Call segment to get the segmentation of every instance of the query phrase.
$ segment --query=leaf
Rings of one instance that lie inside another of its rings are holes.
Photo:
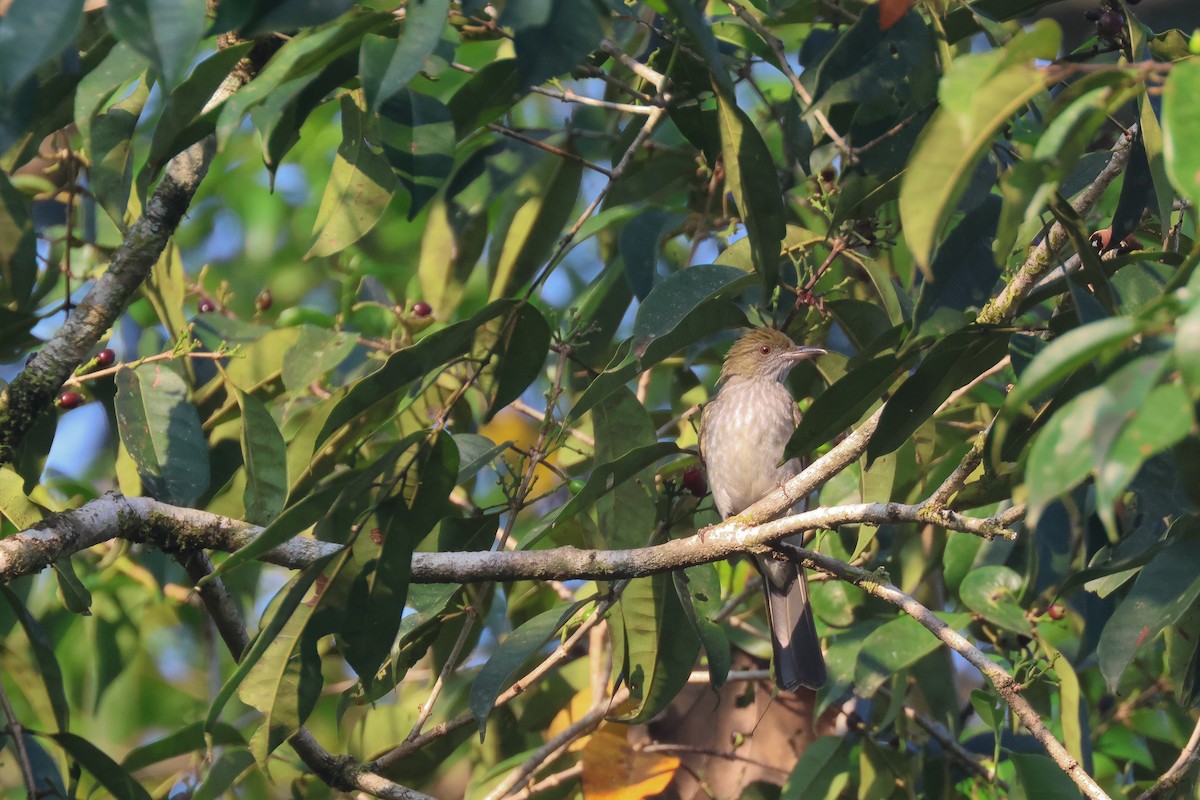
[[[964,56],[954,61],[954,71],[943,80],[939,92],[942,103],[919,137],[901,184],[899,206],[906,239],[916,262],[928,274],[936,241],[964,192],[975,168],[1004,124],[1031,99],[1044,90],[1044,81],[1033,58],[1053,58],[1058,49],[1059,28],[1045,21],[1014,37],[1003,50]]]
[[[900,360],[895,354],[887,353],[858,365],[822,392],[803,415],[784,452],[784,458],[809,456],[816,447],[831,441],[860,419],[869,408],[879,401],[888,388],[893,385],[908,360]]]
[[[1147,327],[1147,322],[1128,316],[1103,320],[1076,328],[1060,336],[1039,352],[1024,370],[1019,373],[1019,378],[997,416],[992,430],[993,454],[995,458],[1014,418],[1026,410],[1026,406],[1057,382],[1066,378],[1078,368],[1107,352],[1122,346],[1128,339]]]
[[[347,604],[350,610],[343,622],[339,637],[346,659],[369,690],[373,677],[389,654],[398,632],[405,607],[414,548],[447,513],[448,498],[457,481],[459,456],[450,437],[419,431],[407,438],[418,445],[416,456],[415,494],[410,503],[399,492],[379,504],[376,514],[383,528],[383,542],[376,557],[369,561],[355,580]]]
[[[1175,63],[1162,89],[1162,123],[1164,136],[1163,149],[1167,174],[1178,191],[1192,203],[1193,207],[1200,206],[1200,153],[1194,145],[1200,135],[1200,111],[1194,99],[1200,95],[1200,60],[1192,58]]]
[[[81,27],[84,0],[65,0],[61,2],[47,3],[36,0],[14,0],[0,20],[0,95],[9,94],[24,82],[40,64],[57,55],[76,37]]]
[[[1028,452],[1025,479],[1031,523],[1036,523],[1046,505],[1054,499],[1064,494],[1087,478],[1095,463],[1090,445],[1096,429],[1096,419],[1104,399],[1104,387],[1096,387],[1075,396],[1068,401],[1050,418],[1034,440]]]
[[[489,260],[490,298],[495,299],[512,294],[534,276],[561,238],[563,229],[572,215],[582,180],[582,166],[576,162],[557,157],[547,157],[514,184],[514,196],[505,204],[496,227],[492,255]]]
[[[909,667],[941,646],[941,641],[915,619],[907,615],[903,615],[878,627],[866,637],[859,652],[854,674],[855,693],[869,698],[898,672]],[[938,618],[953,628],[964,627],[969,621],[969,614],[935,613]]]
[[[1110,691],[1116,691],[1123,673],[1142,648],[1150,643],[1162,629],[1174,623],[1200,595],[1200,576],[1194,567],[1200,557],[1200,531],[1194,526],[1180,526],[1179,534],[1142,569],[1129,593],[1120,603],[1105,625],[1097,646],[1099,665]]]
[[[204,111],[214,93],[235,66],[249,51],[252,42],[244,42],[219,50],[199,63],[188,77],[172,90],[164,102],[162,111],[154,128],[146,165],[139,177],[139,184],[143,181],[147,184],[156,177],[168,160],[203,138],[214,130],[220,105]]]
[[[434,196],[449,177],[453,168],[456,143],[454,123],[449,111],[439,100],[429,95],[406,88],[395,93],[383,103],[380,109],[380,133],[384,155],[402,185],[412,197],[407,214],[410,222]]]
[[[168,735],[130,751],[121,762],[123,768],[132,773],[154,764],[193,752],[204,750],[208,746],[206,740],[202,721],[195,721]],[[245,741],[238,729],[219,722],[210,733],[211,741],[213,746],[245,745]]]
[[[77,735],[65,732],[50,735],[54,740],[72,759],[96,778],[98,782],[118,800],[150,800],[150,795],[127,771],[87,740]]]
[[[777,284],[781,242],[785,234],[785,211],[774,164],[769,151],[751,120],[737,105],[736,98],[717,91],[718,115],[723,160],[726,176],[725,185],[732,194],[750,239],[754,265],[768,296]]]
[[[35,526],[43,517],[42,510],[30,500],[24,490],[24,480],[8,465],[0,468],[0,515],[6,518],[19,530],[26,530]]]
[[[97,200],[120,230],[124,230],[132,182],[132,141],[134,130],[149,96],[149,84],[144,78],[134,86],[133,91],[91,122],[88,144],[91,167],[89,173],[93,192]]]
[[[514,20],[518,11],[508,11],[513,6],[506,6],[500,22],[514,27],[513,42],[516,56],[519,84],[522,90],[541,83],[576,67],[600,41],[604,34],[595,5],[589,0],[558,0],[547,4],[536,4],[537,12]]]
[[[1020,575],[1009,567],[992,565],[980,567],[971,571],[963,580],[959,588],[959,597],[968,608],[1003,629],[1027,636],[1032,635],[1032,627],[1018,601],[1023,587],[1024,582]]]
[[[367,117],[352,94],[345,94],[341,101],[343,138],[326,185],[313,230],[314,241],[305,258],[327,256],[339,252],[360,239],[377,224],[390,204],[397,186],[395,178],[386,160],[371,150],[366,141]]]
[[[31,649],[30,653],[38,674],[44,686],[55,720],[55,724],[60,731],[68,730],[70,709],[66,695],[62,672],[54,652],[53,646],[43,628],[30,613],[20,598],[6,585],[0,585],[0,595],[7,603],[24,632]]]
[[[1157,386],[1139,403],[1133,418],[1119,427],[1119,431],[1102,459],[1096,459],[1096,507],[1103,519],[1106,515],[1110,530],[1116,530],[1114,506],[1120,496],[1134,479],[1142,465],[1154,455],[1178,443],[1194,430],[1193,406],[1182,387],[1174,382]]]
[[[754,281],[743,272],[732,267],[713,264],[692,266],[674,273],[661,281],[639,306],[633,325],[633,353],[640,358],[644,357],[655,341],[672,333],[704,303],[745,289]]]
[[[511,442],[496,444],[486,437],[480,435],[465,433],[456,433],[453,438],[459,453],[460,461],[459,470],[456,483],[460,485],[476,477],[479,471],[493,462],[497,457],[508,449]]]
[[[190,506],[207,490],[210,480],[207,442],[196,409],[188,400],[188,388],[178,373],[161,362],[118,370],[115,380],[117,388],[115,409],[120,438],[136,463],[143,487],[151,497],[177,505]]]
[[[595,466],[583,488],[555,513],[532,530],[524,543],[527,548],[547,533],[552,533],[561,525],[590,506],[615,487],[635,476],[644,469],[667,456],[682,453],[674,442],[659,442],[632,449],[613,461]]]
[[[163,77],[167,89],[173,89],[179,84],[192,60],[203,37],[206,24],[205,7],[198,3],[173,0],[109,0],[105,12],[105,18],[114,34],[147,58]]]
[[[687,682],[700,650],[700,641],[691,626],[678,623],[684,612],[669,575],[660,574],[647,578],[633,579],[626,587],[609,619],[619,618],[613,628],[614,636],[621,635],[624,640],[621,649],[625,657],[622,672],[630,690],[634,707],[617,718],[631,724],[646,722],[667,707]],[[622,669],[614,657],[614,670]]]
[[[836,798],[841,796],[843,790],[850,781],[851,756],[854,745],[848,736],[823,736],[812,742],[806,747],[784,785],[779,800],[816,800],[820,798]]]
[[[350,423],[376,405],[390,401],[413,381],[445,362],[467,352],[479,328],[487,322],[508,312],[516,305],[516,301],[506,299],[491,303],[467,320],[450,325],[427,336],[412,346],[393,353],[380,368],[354,383],[328,416],[314,446],[319,448],[334,431]]]
[[[13,303],[13,311],[23,311],[28,304],[37,280],[37,259],[31,201],[13,185],[7,175],[0,174],[0,298],[9,297]],[[7,18],[3,16],[0,20],[0,33]]]
[[[1064,798],[1076,798],[1080,796],[1078,788],[1068,775],[1053,761],[1047,757],[1036,753],[1014,753],[1009,756],[1014,764],[1018,781],[1027,800],[1060,800]]]
[[[673,779],[681,764],[680,758],[633,747],[629,741],[629,727],[618,723],[605,722],[584,742],[581,754],[582,772],[580,778],[584,796],[591,800],[625,800],[661,796]]]
[[[383,103],[408,85],[419,73],[440,39],[447,22],[450,4],[448,0],[415,0],[406,5],[403,31],[398,40],[376,35],[364,36],[360,52],[360,73],[369,111],[378,111]]]
[[[357,344],[357,337],[354,333],[329,330],[306,324],[300,327],[298,339],[284,352],[281,375],[285,389],[292,394],[303,392],[308,386],[345,361]]]
[[[519,397],[541,374],[551,342],[551,331],[543,315],[531,304],[525,303],[518,306],[515,314],[507,320],[500,333],[501,341],[496,344],[499,355],[499,363],[495,365],[496,385],[484,422],[490,421],[497,413]]]
[[[936,343],[915,371],[895,391],[886,404],[877,429],[868,446],[867,459],[869,463],[880,456],[894,451],[906,442],[935,412],[952,393],[994,365],[1006,355],[1009,336],[986,331],[969,331],[950,336]]]
[[[944,336],[966,325],[968,320],[962,312],[974,308],[982,308],[990,298],[1000,273],[991,255],[1000,207],[1000,199],[990,195],[984,202],[972,209],[950,233],[932,261],[930,269],[931,277],[922,283],[913,317],[913,331],[909,341],[916,341],[931,336]]]
[[[487,720],[500,693],[509,682],[535,654],[540,653],[550,640],[577,612],[591,601],[582,599],[564,608],[557,606],[541,613],[524,622],[505,637],[494,649],[472,684],[468,701],[468,707],[478,723],[480,742],[484,739]]]
[[[454,121],[457,137],[462,140],[479,128],[502,117],[522,96],[519,92],[520,80],[515,59],[497,59],[484,65],[449,99],[447,106]]]
[[[233,748],[220,753],[209,768],[203,780],[191,796],[192,800],[216,800],[232,789],[243,774],[255,764],[254,755],[246,748]]]
[[[243,500],[247,521],[257,525],[266,525],[276,518],[285,505],[289,487],[287,471],[287,449],[285,441],[269,411],[260,400],[230,382],[226,383],[234,395],[242,414],[241,437],[241,449],[246,478]]]
[[[711,685],[717,689],[725,684],[732,664],[730,643],[722,627],[716,622],[722,607],[719,575],[715,564],[702,564],[671,573],[683,609],[701,643],[707,658]]]
[[[276,32],[291,32],[303,28],[316,26],[337,18],[353,5],[352,0],[263,0],[241,0],[240,2],[218,5],[214,31],[221,32],[237,29],[242,37],[250,38]]]

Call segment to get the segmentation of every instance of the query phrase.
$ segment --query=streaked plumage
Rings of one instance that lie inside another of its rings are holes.
[[[704,408],[700,436],[700,450],[716,505],[723,519],[737,514],[802,470],[801,462],[795,458],[781,464],[784,449],[801,417],[795,402],[783,381],[796,362],[826,353],[821,348],[797,347],[785,333],[769,329],[754,329],[739,339],[729,351],[721,372],[721,386],[715,398]],[[756,562],[762,574],[771,623],[776,683],[790,692],[802,685],[817,688],[825,683],[826,671],[808,598],[807,584],[803,569],[789,562],[769,556],[757,556]],[[804,501],[793,510],[804,510]],[[802,544],[802,535],[791,539]]]

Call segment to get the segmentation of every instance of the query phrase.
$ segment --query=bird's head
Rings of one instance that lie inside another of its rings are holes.
[[[724,361],[721,374],[721,381],[741,379],[782,381],[797,362],[826,354],[826,350],[815,347],[797,345],[782,331],[766,328],[758,328],[750,331],[741,337],[731,348]]]

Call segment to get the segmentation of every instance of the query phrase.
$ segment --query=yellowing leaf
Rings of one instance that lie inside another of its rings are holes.
[[[637,800],[659,794],[669,785],[681,763],[678,758],[661,754],[642,752],[631,746],[628,740],[629,726],[606,722],[591,736],[583,750],[582,767],[583,794],[586,800]]]

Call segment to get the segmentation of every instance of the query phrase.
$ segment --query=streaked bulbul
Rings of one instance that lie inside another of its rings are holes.
[[[763,328],[748,331],[731,348],[723,364],[717,396],[704,407],[699,438],[700,450],[716,506],[723,519],[736,515],[801,471],[800,459],[783,460],[784,450],[801,418],[799,409],[784,381],[797,362],[827,353],[821,348],[796,345],[784,332]],[[798,564],[762,553],[754,558],[762,574],[772,636],[774,674],[778,687],[793,692],[801,686],[817,689],[826,682],[826,669],[809,602],[805,571]],[[802,546],[803,537],[800,533],[788,540]],[[794,505],[793,511],[804,510],[807,500]]]

